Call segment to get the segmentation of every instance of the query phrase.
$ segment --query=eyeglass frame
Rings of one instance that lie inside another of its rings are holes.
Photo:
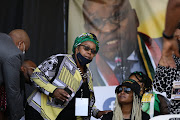
[[[93,54],[97,54],[97,51],[92,49],[88,46],[84,45],[83,45],[82,44],[78,46],[83,46],[83,48],[86,52],[87,51],[91,50],[92,55]]]
[[[127,10],[126,8],[123,12],[122,10],[119,14],[119,10],[117,10],[107,18],[96,18],[95,20],[98,20],[101,21],[97,23],[100,23],[101,24],[97,24],[95,26],[95,23],[96,23],[98,22],[92,22],[93,21],[95,21],[93,20],[91,22],[89,18],[88,20],[87,18],[88,23],[85,22],[85,26],[88,26],[89,24],[95,28],[99,30],[103,29],[103,28],[108,20],[111,24],[117,25],[115,26],[120,27],[120,25],[119,25],[121,21],[122,21],[127,18],[127,16],[131,10],[132,11],[134,10],[132,9],[127,8]],[[93,15],[89,15],[90,17]]]
[[[123,91],[128,94],[132,91],[132,89],[128,87],[126,88],[127,87],[121,88],[123,87],[118,87],[116,90],[117,95],[118,94],[122,92]],[[120,91],[120,89],[121,89],[121,90]]]

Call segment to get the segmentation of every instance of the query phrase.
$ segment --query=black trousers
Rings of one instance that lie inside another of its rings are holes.
[[[43,118],[38,111],[37,111],[32,107],[28,105],[26,105],[25,114],[25,120],[45,120]],[[76,120],[76,116],[73,114],[68,114],[71,113],[75,111],[70,111],[68,110],[67,112],[66,107],[58,116],[56,119],[57,120]]]
[[[37,111],[32,107],[28,105],[26,105],[25,112],[25,120],[45,120],[43,118],[38,111]]]

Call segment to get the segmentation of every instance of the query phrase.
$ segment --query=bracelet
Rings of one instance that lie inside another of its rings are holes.
[[[169,36],[164,33],[164,30],[163,32],[163,37],[167,39],[171,39],[175,36],[173,35],[171,35]]]

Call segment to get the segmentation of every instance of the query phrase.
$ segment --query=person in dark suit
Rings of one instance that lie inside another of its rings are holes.
[[[25,98],[27,101],[27,99],[33,91],[34,89],[35,91],[35,86],[33,86],[30,80],[30,78],[33,72],[37,66],[36,65],[33,61],[27,59],[25,60],[24,61],[21,67],[21,80],[22,78],[25,83],[24,85],[25,87]]]
[[[20,74],[20,70],[22,63],[24,60],[24,53],[29,49],[30,45],[30,39],[28,35],[24,30],[20,29],[14,29],[16,30],[12,30],[8,35],[4,33],[0,33],[0,83],[1,87],[4,86],[5,86],[6,96],[7,97],[5,101],[7,100],[7,109],[8,119],[11,120],[17,120],[21,119],[24,114],[24,108],[23,104],[24,96],[23,97],[24,92],[21,88]]]

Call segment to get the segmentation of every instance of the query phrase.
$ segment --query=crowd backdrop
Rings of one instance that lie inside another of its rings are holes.
[[[29,59],[33,61],[38,65],[45,59],[53,54],[64,53],[72,54],[72,46],[74,41],[77,36],[85,32],[91,32],[95,34],[100,42],[100,49],[95,59],[90,66],[91,70],[95,72],[94,76],[94,87],[96,99],[97,100],[96,105],[100,110],[112,110],[115,98],[114,88],[125,79],[126,79],[129,73],[133,71],[133,64],[125,61],[134,58],[138,64],[134,67],[144,72],[151,78],[153,79],[155,69],[161,56],[162,42],[162,32],[164,28],[166,7],[167,5],[167,0],[130,0],[130,7],[127,7],[127,0],[117,0],[119,3],[109,8],[109,4],[113,4],[116,0],[40,0],[1,0],[0,9],[0,32],[8,33],[14,29],[24,29],[30,37],[31,41],[31,45],[29,50],[26,54],[26,59]],[[136,26],[138,32],[132,32],[138,34],[131,40],[131,35],[130,31],[120,30],[126,22],[123,17],[127,17],[130,11],[136,11],[136,17],[132,17],[135,13],[129,14],[130,22],[125,26],[129,26],[129,30],[136,30]],[[109,71],[109,69],[116,69],[116,66],[120,66],[120,80],[116,79],[117,76],[114,71]],[[123,40],[127,42],[123,47]],[[122,14],[122,10],[126,10]],[[135,59],[138,55],[139,59]],[[90,2],[87,4],[84,2]],[[108,78],[112,78],[109,81]]]

